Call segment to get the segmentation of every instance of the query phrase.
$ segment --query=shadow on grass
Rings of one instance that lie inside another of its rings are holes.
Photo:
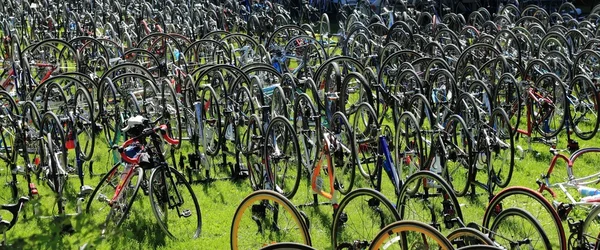
[[[40,218],[38,217],[27,220],[28,224],[34,227],[31,230],[36,232],[30,235],[6,240],[10,243],[9,249],[75,249],[85,246],[85,249],[96,249],[97,247],[115,249],[123,249],[129,246],[138,246],[145,245],[153,248],[166,246],[166,242],[167,236],[157,223],[154,216],[147,212],[137,211],[132,211],[131,215],[121,226],[117,231],[112,234],[102,236],[99,228],[93,228],[90,220],[92,215],[85,214],[74,216],[69,216],[50,218]]]

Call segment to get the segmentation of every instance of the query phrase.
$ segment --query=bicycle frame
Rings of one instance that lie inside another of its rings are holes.
[[[569,157],[559,153],[556,149],[551,149],[551,151],[554,155],[550,163],[548,171],[542,175],[542,180],[538,180],[539,189],[538,190],[541,194],[545,191],[549,192],[554,197],[556,197],[556,192],[551,188],[559,187],[565,194],[572,204],[590,204],[587,202],[579,202],[575,200],[571,194],[567,191],[566,187],[575,188],[582,186],[599,183],[600,179],[600,172],[584,177],[578,178],[574,178],[573,171],[573,165],[575,160],[582,155],[586,153],[600,153],[600,148],[584,148],[575,152]],[[558,183],[550,183],[550,178],[559,159],[563,161],[567,164],[567,169],[568,179],[566,182]]]
[[[526,117],[527,127],[525,130],[521,129],[517,129],[517,133],[519,133],[529,137],[533,136],[533,128],[532,113],[533,105],[544,106],[543,104],[547,102],[546,110],[547,112],[545,116],[540,118],[538,122],[544,122],[545,126],[547,124],[546,121],[549,115],[554,109],[554,105],[553,101],[541,95],[540,93],[536,92],[534,88],[528,88],[526,99],[532,101],[526,105]]]
[[[325,132],[323,140],[324,145],[321,151],[318,159],[315,165],[312,170],[311,179],[311,185],[313,192],[314,192],[330,200],[334,199],[335,191],[335,178],[334,173],[333,162],[331,157],[331,153],[330,149],[334,147],[329,138],[330,134]],[[329,184],[330,192],[326,192],[321,189],[322,185],[322,179],[317,178],[320,176],[320,171],[322,168],[323,157],[325,157],[327,161],[327,169]]]
[[[386,136],[380,135],[378,139],[377,162],[376,170],[378,169],[377,174],[378,172],[377,182],[374,188],[378,191],[381,191],[382,173],[382,168],[386,173],[393,185],[394,186],[396,195],[398,195],[403,185],[401,179],[400,181],[401,171],[400,174],[394,166]],[[411,164],[411,159],[406,159],[409,161],[408,164]],[[386,157],[383,159],[381,156]]]
[[[112,206],[115,202],[116,201],[121,198],[121,191],[122,193],[124,187],[128,186],[132,176],[138,166],[133,164],[125,163],[126,164],[130,165],[127,172],[124,176],[122,175],[118,185],[115,189],[115,192],[112,198],[108,202],[109,206]],[[111,180],[117,172],[118,171],[115,171],[111,173],[111,175],[107,178],[107,182]],[[117,163],[115,166],[119,164],[121,163]]]

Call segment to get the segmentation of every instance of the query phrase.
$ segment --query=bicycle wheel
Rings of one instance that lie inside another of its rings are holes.
[[[584,221],[580,231],[577,236],[580,244],[582,244],[583,249],[598,249],[597,247],[600,242],[600,206],[597,206],[591,210]]]
[[[203,106],[199,108],[202,111],[200,119],[202,124],[199,124],[201,133],[199,134],[201,147],[203,147],[207,154],[211,156],[216,156],[219,151],[222,138],[221,131],[222,133],[221,125],[222,127],[221,113],[217,96],[214,90],[211,86],[206,86],[202,88],[200,96],[198,98],[198,102]],[[198,111],[197,109],[196,115],[198,115]]]
[[[596,88],[588,77],[582,75],[578,75],[569,83],[569,92],[567,97],[569,102],[570,112],[569,126],[571,126],[578,137],[584,140],[589,140],[593,138],[597,132],[600,124],[600,119],[598,118],[599,102],[599,95]]]
[[[286,118],[289,118],[288,104],[289,102],[283,90],[280,86],[275,86],[272,93],[270,107],[271,105],[271,117],[282,116]]]
[[[336,185],[336,189],[342,194],[346,194],[351,191],[354,184],[356,160],[356,146],[355,137],[347,118],[343,113],[338,111],[333,115],[330,126],[336,141],[332,143],[335,147],[334,152],[330,152],[332,159],[332,163],[334,166],[334,173]]]
[[[376,167],[377,161],[376,157],[377,153],[378,133],[379,126],[377,124],[377,117],[375,112],[370,104],[364,102],[359,104],[354,113],[349,117],[352,121],[352,129],[355,134],[355,139],[358,146],[357,161],[356,161],[358,169],[362,176],[369,180],[373,180],[377,170]]]
[[[272,189],[282,194],[287,198],[290,199],[294,196],[298,188],[300,181],[301,165],[300,150],[297,138],[295,132],[287,118],[279,116],[272,119],[265,133],[263,143],[263,155],[268,174],[271,176],[271,182],[265,185],[273,185],[267,189]]]
[[[475,102],[475,99],[468,93],[464,93],[459,96],[456,104],[456,108],[454,113],[460,116],[465,122],[466,126],[472,135],[479,135],[480,124],[484,119],[488,118],[484,116]]]
[[[261,250],[316,250],[313,247],[297,243],[283,242],[285,243],[279,243],[268,245],[260,249]]]
[[[514,139],[512,135],[511,126],[505,111],[501,109],[497,108],[493,110],[490,121],[492,145],[490,158],[491,158],[491,169],[493,173],[490,177],[494,176],[493,180],[499,187],[503,188],[507,186],[511,180],[515,162],[514,161],[515,154]]]
[[[432,145],[434,133],[433,132],[437,122],[435,116],[427,99],[424,95],[420,94],[415,94],[409,101],[410,105],[408,109],[414,116],[420,128],[421,132],[422,139],[421,140],[423,144],[421,160],[424,160],[420,163],[425,163],[425,160],[429,158],[430,150]]]
[[[149,188],[150,203],[154,214],[161,228],[170,238],[178,240],[189,239],[195,239],[200,235],[202,223],[200,207],[194,192],[184,176],[175,169],[168,167],[158,167],[151,173]]]
[[[554,208],[541,194],[534,190],[523,187],[509,187],[496,194],[489,203],[484,214],[482,228],[491,228],[490,226],[497,218],[503,207],[512,208],[522,208],[531,213],[533,217],[538,219],[553,246],[551,247],[563,250],[567,250],[567,242],[563,226],[559,216]]]
[[[481,245],[474,245],[472,246],[467,246],[456,249],[459,250],[502,250],[505,248],[495,247],[497,246]]]
[[[509,208],[499,213],[490,228],[490,238],[500,245],[507,248],[515,248],[519,249],[523,248],[530,249],[552,249],[550,242],[544,230],[537,220],[527,211],[519,208]]]
[[[502,108],[507,114],[510,123],[512,128],[511,134],[516,134],[520,122],[521,114],[523,109],[521,101],[520,89],[517,84],[517,80],[511,75],[506,73],[503,74],[495,88],[493,99],[493,106],[495,107]]]
[[[67,172],[64,170],[67,165],[67,151],[65,145],[65,137],[62,124],[53,112],[47,112],[42,116],[41,125],[41,133],[43,138],[40,142],[46,153],[41,159],[41,164],[47,168],[43,172],[48,185],[56,195],[56,200],[57,210],[52,211],[63,215],[65,208],[65,202],[63,199],[64,193],[63,193],[67,178]]]
[[[1,120],[0,145],[0,158],[4,161],[9,165],[15,161],[15,157],[16,151],[14,147],[16,132],[12,124],[11,120],[17,119],[18,111],[16,104],[12,97],[8,93],[4,91],[0,91],[0,115],[5,116]]]
[[[263,127],[261,122],[257,115],[252,115],[248,123],[248,128],[245,134],[242,135],[242,141],[245,145],[246,152],[244,153],[246,157],[247,164],[249,171],[249,178],[251,187],[255,190],[263,189],[265,173],[264,172],[263,158],[262,154],[263,150]]]
[[[448,135],[443,141],[447,154],[445,165],[443,176],[452,187],[457,196],[463,196],[467,193],[471,178],[472,156],[473,138],[463,119],[459,116],[452,114],[446,122],[445,131]]]
[[[94,112],[95,112],[92,99],[86,88],[78,88],[74,98],[76,103],[74,109],[76,124],[78,146],[80,151],[80,156],[83,160],[87,161],[91,160],[94,151],[95,143],[94,118]]]
[[[179,140],[179,144],[172,146],[176,149],[181,148],[182,138],[182,125],[180,109],[180,100],[177,95],[170,82],[164,79],[162,86],[161,100],[161,104],[159,109],[161,109],[161,124],[167,124],[167,132],[171,138]]]
[[[381,193],[372,189],[367,189],[362,188],[351,191],[344,197],[335,211],[332,226],[332,232],[331,236],[333,249],[339,249],[346,245],[355,246],[354,243],[360,243],[362,248],[366,248],[379,231],[386,226],[401,219],[399,215],[390,201]]]
[[[121,164],[116,164],[106,175],[102,177],[99,183],[94,190],[88,200],[85,208],[85,212],[90,215],[90,222],[92,226],[101,228],[103,235],[115,233],[115,229],[119,227],[127,218],[143,179],[143,170],[138,167],[131,169]],[[114,197],[117,186],[123,182],[123,186],[118,197]]]
[[[468,246],[481,245],[486,245],[493,246],[494,242],[481,232],[472,228],[464,227],[455,230],[448,234],[447,238],[455,248],[460,248]]]
[[[109,147],[113,145],[119,145],[119,142],[116,141],[121,133],[120,129],[121,129],[122,122],[120,118],[121,112],[119,105],[119,101],[117,96],[117,92],[115,86],[110,82],[105,82],[100,89],[99,100],[99,118],[102,123],[104,127],[104,137]]]
[[[249,195],[241,202],[236,211],[233,219],[230,234],[230,243],[231,249],[256,249],[263,247],[267,244],[273,244],[279,242],[293,242],[311,246],[311,238],[304,220],[300,213],[289,200],[282,195],[276,192],[267,190],[260,190]]]
[[[447,182],[438,175],[429,171],[421,171],[414,174],[408,178],[400,192],[396,207],[402,220],[413,220],[420,221],[433,226],[438,230],[443,232],[446,229],[451,230],[459,226],[455,221],[462,221],[463,217],[460,205],[452,189]]]
[[[25,123],[28,130],[28,136],[31,138],[39,138],[40,133],[41,121],[40,115],[35,105],[31,101],[27,101],[22,104],[21,109],[21,118],[24,125]],[[40,165],[39,163],[41,155],[43,155],[43,150],[38,143],[30,143],[27,145],[22,145],[26,147],[22,150],[23,156],[28,169],[25,171],[32,171],[34,174],[39,176],[40,170]]]
[[[254,103],[250,92],[247,87],[243,86],[238,88],[235,92],[235,105],[234,109],[238,111],[238,121],[236,129],[235,127],[236,135],[236,150],[238,150],[243,154],[249,153],[247,148],[245,144],[246,140],[245,136],[248,135],[249,123],[250,119],[255,113]]]
[[[537,131],[545,138],[550,138],[556,136],[563,129],[566,119],[567,99],[565,89],[561,79],[550,72],[539,77],[535,84],[538,92],[541,96],[542,101],[530,104],[532,109],[532,122]]]
[[[396,133],[395,144],[395,161],[398,177],[402,180],[406,180],[408,177],[421,170],[422,164],[426,159],[423,158],[423,146],[421,134],[417,120],[411,112],[404,112],[400,117]],[[397,193],[399,195],[399,189]]]
[[[430,249],[430,248],[447,250],[454,249],[450,242],[437,230],[432,226],[416,221],[405,221],[396,222],[389,225],[380,231],[373,241],[373,242],[369,249]]]
[[[294,128],[297,134],[301,155],[301,162],[305,169],[310,173],[317,159],[320,147],[319,146],[320,142],[319,135],[320,125],[319,116],[315,107],[309,96],[302,92],[296,99],[295,108],[293,120],[294,124]]]

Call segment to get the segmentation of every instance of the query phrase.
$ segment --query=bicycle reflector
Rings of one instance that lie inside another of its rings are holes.
[[[71,150],[71,149],[75,149],[75,141],[72,133],[69,133],[67,137],[67,139],[65,143],[65,145],[66,149]]]

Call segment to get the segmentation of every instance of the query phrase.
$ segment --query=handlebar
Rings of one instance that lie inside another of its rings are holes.
[[[133,157],[129,157],[125,152],[125,148],[126,148],[134,143],[139,141],[140,138],[148,136],[160,131],[161,134],[164,140],[171,145],[175,145],[179,144],[179,140],[170,137],[167,132],[167,125],[161,125],[152,129],[147,129],[143,131],[141,135],[137,136],[126,141],[118,148],[120,154],[123,161],[127,163],[134,164],[138,164],[139,160],[139,156]]]

